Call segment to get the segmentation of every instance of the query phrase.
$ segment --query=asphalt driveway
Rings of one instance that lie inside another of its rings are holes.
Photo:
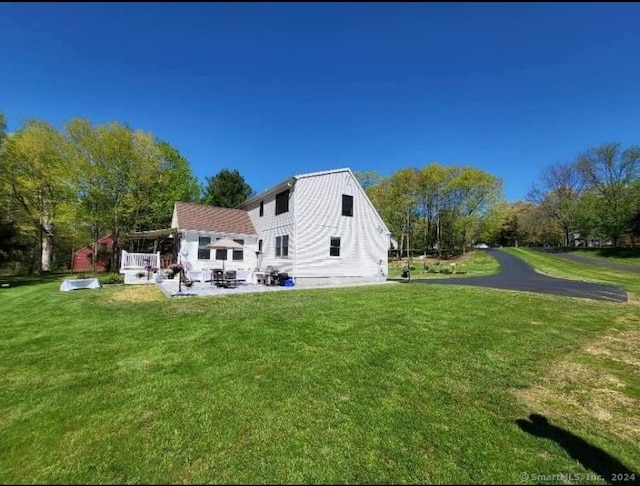
[[[499,274],[483,277],[461,277],[420,279],[412,277],[408,283],[415,284],[464,285],[500,289],[533,292],[563,296],[584,298],[617,302],[627,302],[627,294],[621,287],[607,284],[583,282],[546,276],[535,272],[530,266],[520,259],[498,249],[486,250],[500,262],[501,270]],[[404,279],[390,279],[388,280],[404,281]]]

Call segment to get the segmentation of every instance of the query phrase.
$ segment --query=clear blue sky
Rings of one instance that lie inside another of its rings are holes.
[[[640,4],[574,3],[559,4],[317,3],[283,4],[89,3],[35,4],[1,3],[0,8],[0,107],[13,131],[24,118],[42,118],[58,126],[73,117],[87,117],[96,123],[116,120],[153,133],[177,147],[187,157],[200,180],[224,168],[237,168],[257,192],[293,174],[348,166],[355,170],[377,170],[385,175],[405,166],[421,167],[432,161],[473,166],[503,178],[507,200],[522,198],[543,167],[572,159],[578,152],[607,141],[619,141],[625,146],[640,143]]]

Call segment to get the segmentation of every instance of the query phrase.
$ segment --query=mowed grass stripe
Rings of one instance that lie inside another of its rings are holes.
[[[114,286],[95,291],[60,293],[55,282],[4,290],[7,318],[0,327],[0,482],[180,483],[316,482],[514,482],[522,471],[587,472],[554,443],[526,435],[513,422],[533,412],[512,392],[536,384],[554,362],[602,333],[634,324],[614,322],[629,309],[618,304],[463,287],[395,285],[175,300],[156,298],[158,289]],[[607,430],[593,433],[591,423],[573,423],[572,432],[590,435],[596,443],[638,468],[637,446]],[[37,302],[40,311],[21,311]]]

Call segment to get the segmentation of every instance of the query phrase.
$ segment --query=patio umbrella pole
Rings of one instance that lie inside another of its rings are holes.
[[[172,295],[177,296],[183,296],[188,294],[183,293],[182,290],[181,286],[183,275],[184,270],[182,268],[179,273],[179,277],[178,279],[179,283],[179,287],[177,292],[174,294]]]

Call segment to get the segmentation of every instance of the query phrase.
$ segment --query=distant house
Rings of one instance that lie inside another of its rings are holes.
[[[270,267],[288,273],[298,286],[332,283],[379,281],[388,271],[387,256],[391,241],[390,232],[349,168],[296,175],[284,180],[233,209],[179,202],[175,203],[171,227],[177,229],[181,239],[180,258],[189,261],[196,270],[220,268],[224,259],[226,269],[247,269],[261,272]],[[207,250],[205,246],[224,236],[244,245],[244,250]]]
[[[111,260],[111,255],[113,244],[112,235],[108,234],[97,241],[98,247],[98,258],[96,264],[96,271],[107,271]],[[72,260],[72,272],[91,271],[92,269],[93,243],[74,252]]]

